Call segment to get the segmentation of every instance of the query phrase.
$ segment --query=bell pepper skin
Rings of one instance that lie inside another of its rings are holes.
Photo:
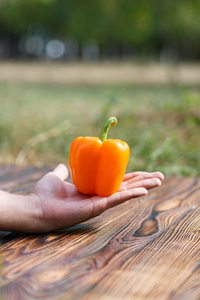
[[[109,196],[117,191],[123,179],[128,162],[130,153],[130,149],[127,143],[117,139],[106,139],[109,127],[115,125],[118,121],[113,117],[108,119],[103,128],[100,137],[78,137],[73,141],[70,149],[69,162],[72,180],[78,191],[84,194],[88,194],[102,196]]]

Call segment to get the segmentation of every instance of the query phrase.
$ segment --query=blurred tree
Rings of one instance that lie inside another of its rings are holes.
[[[185,59],[188,58],[200,58],[200,24],[199,20],[200,6],[200,1],[196,0],[192,0],[188,1],[184,0],[169,0],[167,1],[151,0],[152,15],[154,19],[152,44],[154,44],[156,50],[160,52],[164,49],[168,49],[173,51],[177,53],[179,57]]]
[[[16,44],[23,35],[32,34],[36,27],[45,29],[45,33],[48,38],[65,40],[71,38],[77,40],[79,47],[79,56],[81,56],[83,45],[92,42],[97,44],[100,50],[101,56],[106,50],[109,54],[109,49],[113,49],[117,50],[119,56],[128,49],[139,54],[144,53],[158,55],[163,52],[173,52],[185,59],[200,58],[200,24],[199,19],[200,5],[200,1],[196,0],[192,0],[188,1],[184,0],[142,0],[138,1],[130,0],[41,0],[0,0],[0,39],[6,40]]]

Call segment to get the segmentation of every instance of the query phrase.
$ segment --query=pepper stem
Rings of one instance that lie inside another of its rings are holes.
[[[114,117],[110,117],[105,123],[101,131],[99,139],[103,142],[107,139],[108,129],[109,131],[110,126],[115,126],[117,123],[117,119]]]

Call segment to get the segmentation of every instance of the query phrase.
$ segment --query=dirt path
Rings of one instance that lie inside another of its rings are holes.
[[[22,83],[63,84],[77,84],[100,85],[109,84],[107,85],[116,84],[139,84],[156,85],[179,84],[192,84],[196,85],[200,84],[200,64],[185,64],[171,65],[151,64],[145,65],[129,63],[97,63],[93,64],[79,63],[36,63],[32,62],[28,63],[22,62],[0,62],[0,82]]]

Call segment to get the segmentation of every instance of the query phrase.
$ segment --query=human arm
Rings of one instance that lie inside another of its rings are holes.
[[[40,208],[36,203],[32,194],[25,195],[21,195],[10,193],[4,191],[0,191],[0,231],[13,231],[30,232],[34,232],[37,227],[37,220],[36,216],[40,214]]]
[[[118,192],[108,197],[101,197],[84,195],[78,192],[74,185],[68,182],[64,181],[68,176],[68,171],[66,167],[61,164],[52,172],[47,173],[35,186],[32,192],[27,195],[18,195],[0,191],[0,230],[30,232],[46,232],[71,226],[96,216],[102,213],[106,210],[130,199],[146,195],[150,189],[160,185],[164,177],[160,172],[151,173],[145,172],[135,172],[126,174],[120,187]]]

